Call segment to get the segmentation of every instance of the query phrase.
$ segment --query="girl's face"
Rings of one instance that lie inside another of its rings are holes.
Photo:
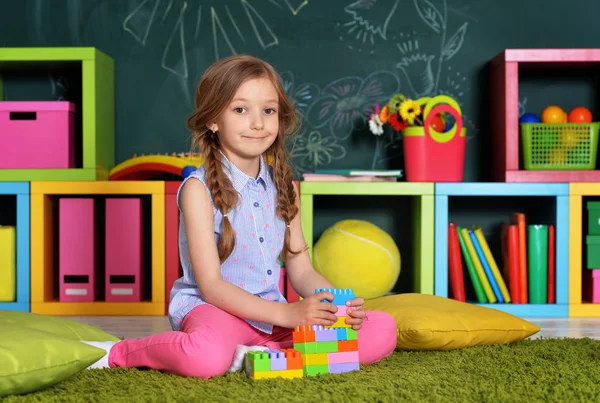
[[[249,79],[239,87],[231,102],[213,125],[208,127],[214,131],[218,130],[218,134],[221,145],[226,156],[235,163],[256,159],[272,145],[278,135],[279,127],[279,101],[277,92],[271,81],[265,78]]]

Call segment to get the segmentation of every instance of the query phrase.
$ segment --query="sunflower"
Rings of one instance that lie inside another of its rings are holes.
[[[414,101],[410,99],[405,99],[400,105],[399,112],[402,118],[406,121],[413,126],[415,118],[420,114],[421,109],[419,105]]]

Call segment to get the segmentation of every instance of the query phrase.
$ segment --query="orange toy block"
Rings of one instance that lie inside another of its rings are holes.
[[[293,334],[293,342],[295,343],[316,342],[316,337],[315,332],[310,325],[304,325],[302,326],[295,326]]]
[[[301,353],[299,351],[292,349],[282,349],[281,351],[285,354],[286,362],[286,370],[292,370],[303,369],[303,361]]]
[[[358,349],[358,341],[356,340],[342,340],[338,341],[338,352],[344,352],[357,351]]]

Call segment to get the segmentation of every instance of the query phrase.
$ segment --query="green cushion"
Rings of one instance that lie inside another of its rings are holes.
[[[106,354],[104,350],[80,342],[79,340],[100,341],[118,341],[119,338],[98,328],[65,318],[15,311],[0,311],[0,396],[28,393],[46,388],[64,380],[93,364]]]
[[[96,327],[65,318],[17,311],[0,311],[0,328],[10,325],[18,325],[23,327],[45,331],[52,334],[75,340],[102,341],[119,341],[119,338]]]
[[[15,325],[6,326],[2,325],[0,329],[0,378],[0,397],[15,394],[22,394],[40,390],[53,385],[70,377],[97,361],[106,354],[104,350],[70,339],[54,335],[43,331]]]

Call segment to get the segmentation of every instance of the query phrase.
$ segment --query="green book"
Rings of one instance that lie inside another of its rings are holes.
[[[527,247],[528,255],[528,269],[529,301],[530,304],[547,304],[547,278],[548,264],[547,260],[548,256],[548,225],[528,225]]]
[[[466,263],[467,269],[474,289],[478,303],[486,303],[487,299],[480,280],[478,276],[470,255],[468,251],[465,243],[461,233],[462,227],[457,226],[458,237],[462,254]]]

